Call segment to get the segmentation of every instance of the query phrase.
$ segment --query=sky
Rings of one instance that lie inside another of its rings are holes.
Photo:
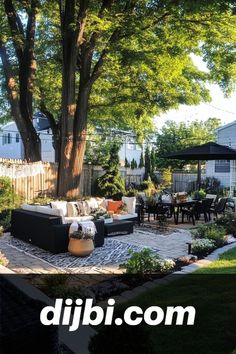
[[[206,120],[211,117],[220,118],[222,123],[222,125],[227,124],[235,120],[236,120],[236,91],[229,98],[225,98],[223,93],[218,85],[208,85],[211,94],[212,100],[210,103],[202,103],[197,106],[193,106],[181,105],[178,110],[172,110],[155,118],[155,124],[159,130],[164,125],[167,120],[175,120],[175,122],[188,121],[190,122],[194,120]],[[200,70],[207,71],[205,64],[200,57],[192,56],[193,60],[195,64]]]

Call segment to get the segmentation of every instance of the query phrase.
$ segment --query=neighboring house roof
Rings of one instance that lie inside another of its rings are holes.
[[[48,123],[48,118],[44,114],[40,112],[36,112],[33,116],[34,125],[36,130],[39,131],[46,130],[50,128],[49,121]]]
[[[234,125],[236,125],[236,120],[235,120],[232,122],[227,124],[220,127],[216,129],[216,133],[217,132],[224,129],[228,128]]]
[[[48,119],[43,113],[39,112],[36,112],[33,116],[33,124],[36,130],[39,131],[46,130],[50,128],[49,121],[48,123]],[[15,122],[13,121],[7,123],[1,127],[0,128],[1,130],[5,130],[11,126],[11,125],[15,125]]]

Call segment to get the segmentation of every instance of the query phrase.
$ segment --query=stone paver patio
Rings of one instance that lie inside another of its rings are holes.
[[[190,231],[178,229],[167,232],[161,233],[158,231],[142,228],[138,228],[138,232],[130,235],[114,236],[113,239],[136,246],[143,246],[158,249],[158,254],[164,258],[176,258],[187,254],[187,247],[186,243],[191,240],[191,236]],[[29,273],[37,274],[56,273],[60,272],[57,267],[55,267],[38,258],[22,252],[8,245],[6,241],[10,238],[10,234],[6,234],[0,238],[0,251],[5,256],[8,261],[7,267],[14,272],[24,274],[31,274]],[[121,272],[117,264],[113,265],[96,267],[87,267],[83,269],[84,273],[89,274],[117,274]],[[81,269],[77,271],[81,274]]]

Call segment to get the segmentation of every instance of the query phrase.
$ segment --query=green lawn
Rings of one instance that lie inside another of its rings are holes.
[[[134,305],[139,306],[144,309],[150,306],[159,306],[164,309],[168,306],[182,305],[183,307],[190,305],[195,306],[196,310],[196,320],[194,326],[167,326],[161,325],[153,327],[149,326],[130,327],[126,326],[107,328],[103,328],[97,338],[96,347],[99,349],[92,352],[105,354],[108,353],[124,353],[137,354],[141,353],[162,354],[172,353],[191,354],[230,354],[235,350],[236,342],[236,247],[234,249],[222,255],[220,260],[207,267],[175,281],[169,285],[155,288],[127,303],[123,306],[118,308],[118,312],[117,317],[127,306]]]
[[[213,263],[206,267],[202,268],[197,271],[197,273],[206,274],[236,274],[236,247],[229,251],[228,251],[221,255],[219,260],[213,262]]]

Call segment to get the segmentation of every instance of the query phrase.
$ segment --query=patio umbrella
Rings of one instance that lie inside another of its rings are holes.
[[[229,147],[212,142],[207,143],[202,145],[195,146],[182,150],[163,156],[163,158],[175,159],[188,160],[198,160],[198,176],[197,181],[200,190],[201,180],[201,160],[236,160],[236,150]]]

